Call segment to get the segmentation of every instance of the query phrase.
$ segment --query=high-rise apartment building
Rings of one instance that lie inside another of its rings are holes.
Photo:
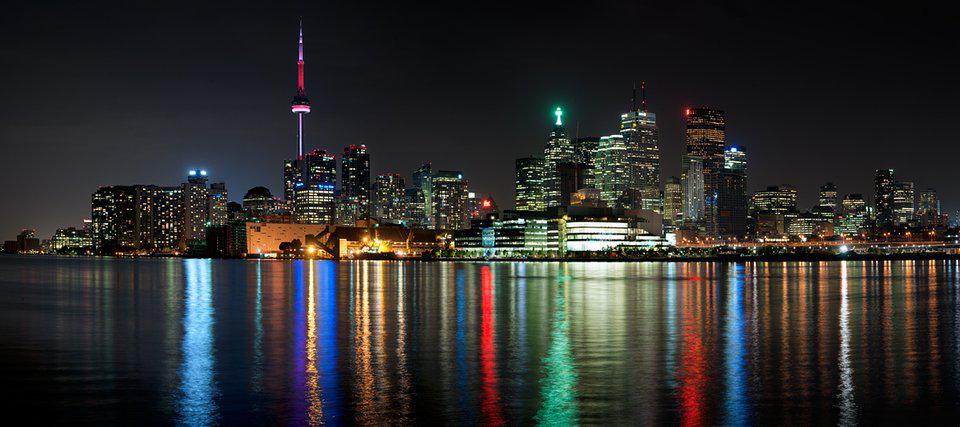
[[[419,190],[418,201],[414,201],[408,198],[408,204],[415,206],[423,206],[423,212],[417,216],[409,215],[411,218],[422,217],[424,222],[422,225],[428,228],[434,228],[433,195],[433,177],[432,164],[426,163],[414,171],[412,175],[413,181],[413,187]],[[408,195],[413,195],[409,192]]]
[[[184,243],[205,241],[209,217],[210,192],[207,183],[207,171],[198,169],[189,171],[187,182],[181,184],[184,210],[182,231]]]

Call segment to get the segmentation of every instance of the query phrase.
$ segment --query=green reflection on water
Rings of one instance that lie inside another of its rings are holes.
[[[555,310],[551,333],[551,345],[542,360],[543,365],[542,369],[541,390],[542,404],[537,413],[535,419],[539,425],[576,425],[579,416],[577,404],[577,394],[576,387],[578,378],[574,366],[574,360],[567,332],[568,324],[566,313],[566,290],[569,285],[560,283],[557,287],[557,295],[555,299]]]

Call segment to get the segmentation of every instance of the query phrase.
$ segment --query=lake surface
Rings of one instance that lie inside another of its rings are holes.
[[[592,263],[366,262],[0,257],[0,375],[14,416],[24,414],[39,423],[258,424],[398,424],[440,422],[447,424],[860,424],[922,422],[956,425],[960,415],[960,265],[957,261],[777,263]]]

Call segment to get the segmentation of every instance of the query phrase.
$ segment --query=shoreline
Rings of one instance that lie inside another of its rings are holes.
[[[695,257],[586,257],[546,258],[506,258],[454,257],[402,258],[385,260],[307,258],[267,258],[245,257],[221,258],[173,256],[111,256],[32,254],[1,254],[10,257],[90,258],[103,258],[114,259],[123,258],[136,259],[140,258],[155,259],[170,258],[193,259],[252,260],[276,260],[281,261],[304,260],[323,260],[343,262],[358,261],[442,262],[544,262],[548,263],[563,262],[611,262],[615,263],[632,262],[655,262],[659,263],[682,262],[812,262],[839,261],[896,261],[913,260],[917,261],[940,260],[960,260],[960,254],[934,253],[884,254],[849,254],[787,254],[756,256],[726,255]]]

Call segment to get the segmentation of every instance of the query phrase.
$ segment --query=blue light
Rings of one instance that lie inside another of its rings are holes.
[[[202,176],[206,176],[207,174],[208,173],[204,170],[201,170],[200,173]]]
[[[189,175],[191,176],[195,176],[197,172],[196,170],[191,170],[190,172],[189,170]]]
[[[738,148],[736,147],[731,147],[730,150],[732,152],[737,152],[738,150]]]

